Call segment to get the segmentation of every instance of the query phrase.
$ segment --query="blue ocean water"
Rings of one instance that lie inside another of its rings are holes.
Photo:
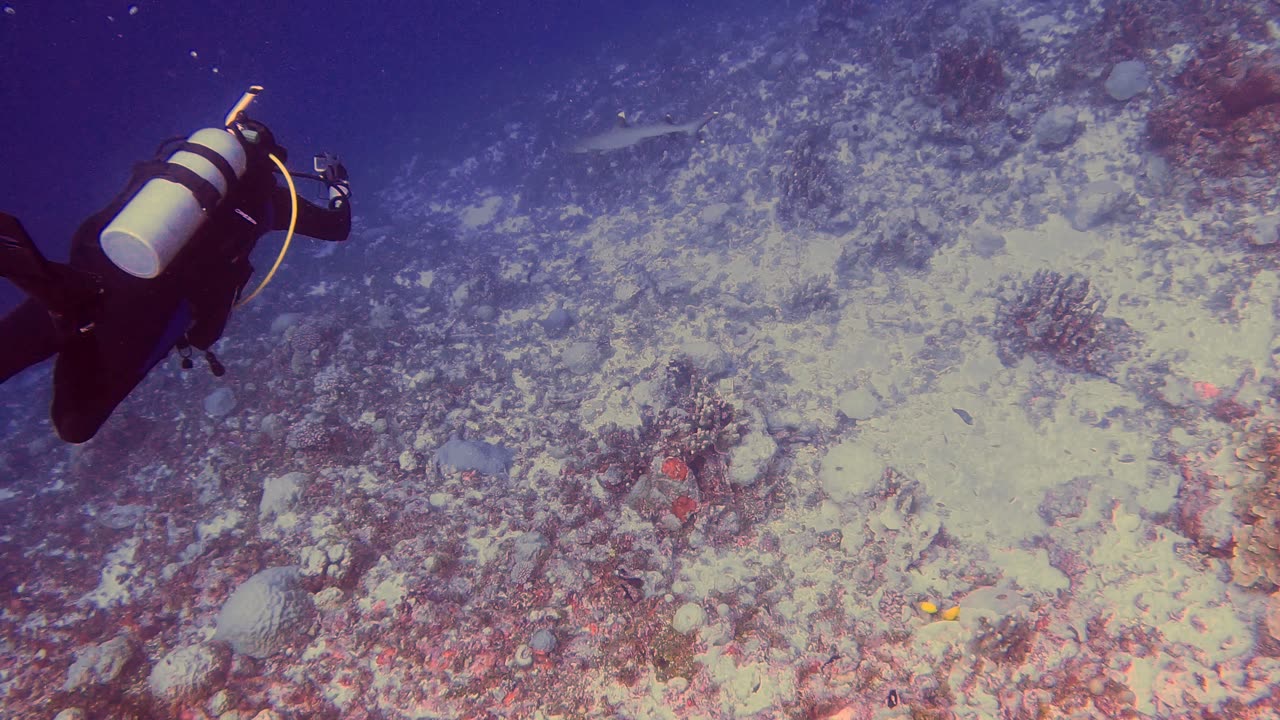
[[[566,78],[624,62],[653,62],[657,38],[672,28],[743,16],[746,6],[721,7],[667,0],[624,7],[584,0],[551,3],[384,0],[369,5],[337,1],[260,3],[248,2],[30,2],[11,0],[0,6],[0,129],[0,209],[19,217],[49,259],[63,260],[78,223],[110,201],[123,186],[134,163],[151,159],[161,141],[219,123],[231,104],[253,83],[266,88],[249,113],[268,124],[290,153],[290,168],[307,172],[313,153],[336,153],[346,162],[354,185],[357,234],[361,224],[394,222],[372,198],[397,181],[395,175],[411,156],[444,168],[501,138],[505,123],[555,121],[513,111]],[[294,253],[290,261],[296,280],[305,268],[333,277],[333,268]],[[10,283],[0,281],[0,313],[11,311],[23,297]],[[517,170],[496,183],[514,188],[528,179]],[[302,194],[316,200],[321,189],[303,182]],[[547,137],[563,136],[564,129],[548,124]],[[268,268],[274,248],[256,254]],[[766,12],[772,6],[761,2],[754,12]],[[395,250],[414,253],[404,241]],[[0,393],[15,393],[13,382]]]
[[[361,4],[331,0],[274,2],[51,2],[8,0],[0,14],[0,138],[0,207],[20,217],[41,247],[57,260],[65,256],[67,240],[80,220],[106,203],[118,190],[133,163],[150,157],[161,140],[216,123],[247,86],[260,83],[267,89],[252,112],[270,125],[293,155],[291,165],[304,167],[311,152],[336,152],[346,160],[359,193],[382,188],[406,156],[419,152],[445,163],[494,138],[508,118],[502,110],[555,78],[602,57],[643,58],[662,29],[744,13],[745,7],[667,0],[629,4],[574,0],[554,3],[385,0]],[[0,307],[11,307],[18,295],[5,283],[0,289]]]

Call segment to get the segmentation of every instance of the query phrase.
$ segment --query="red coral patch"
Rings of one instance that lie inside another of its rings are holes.
[[[678,517],[681,522],[685,522],[698,509],[698,504],[693,498],[682,495],[675,500],[672,505],[672,513]]]
[[[672,457],[667,457],[662,465],[662,472],[671,479],[681,481],[685,480],[689,473],[689,468],[687,464],[678,458]]]

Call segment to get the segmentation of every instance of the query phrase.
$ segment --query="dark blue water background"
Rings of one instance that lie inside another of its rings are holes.
[[[738,3],[689,3],[672,0],[513,2],[463,0],[181,1],[0,0],[0,206],[19,216],[52,259],[65,259],[68,239],[81,219],[109,201],[125,180],[132,163],[150,157],[160,140],[217,123],[250,83],[267,87],[252,113],[269,124],[291,153],[291,166],[303,167],[312,153],[323,150],[341,153],[351,170],[357,197],[386,185],[407,156],[419,153],[446,161],[488,143],[501,128],[503,103],[540,89],[608,53],[636,58],[667,28],[741,12]],[[12,306],[20,295],[0,281],[0,312]]]

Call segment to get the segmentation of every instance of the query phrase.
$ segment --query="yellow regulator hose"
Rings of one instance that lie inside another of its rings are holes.
[[[276,165],[283,174],[287,185],[290,191],[291,205],[291,215],[287,233],[282,247],[275,262],[262,281],[252,293],[238,302],[235,307],[240,308],[256,297],[267,286],[282,263],[289,248],[294,233],[299,212],[299,202],[296,187],[289,172],[285,166],[273,153],[268,156]]]

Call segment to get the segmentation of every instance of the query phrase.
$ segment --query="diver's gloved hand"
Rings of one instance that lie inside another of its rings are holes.
[[[344,164],[335,155],[332,162],[325,167],[324,172],[325,181],[331,184],[336,184],[341,183],[346,185],[349,181],[349,176]]]
[[[316,167],[329,187],[330,207],[336,209],[346,204],[351,193],[348,172],[338,156],[324,153],[316,156]]]

